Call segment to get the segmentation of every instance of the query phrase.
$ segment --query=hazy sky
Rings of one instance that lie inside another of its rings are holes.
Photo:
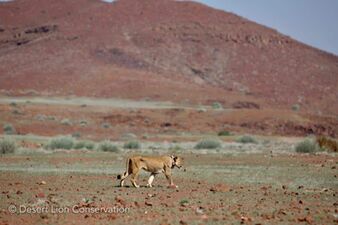
[[[335,54],[338,55],[338,0],[196,0],[196,1],[227,11],[229,11],[264,25],[271,27],[300,41]]]

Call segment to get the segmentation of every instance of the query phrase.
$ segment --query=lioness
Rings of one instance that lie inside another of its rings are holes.
[[[123,187],[124,185],[124,180],[131,174],[131,182],[134,187],[138,188],[140,186],[136,183],[139,172],[142,169],[151,173],[150,178],[149,176],[147,187],[152,187],[152,183],[156,175],[160,173],[164,173],[168,181],[170,186],[177,187],[173,182],[171,173],[171,169],[175,167],[181,168],[183,163],[182,158],[175,156],[134,156],[126,159],[126,172],[122,175],[118,175],[116,179],[121,179],[120,186]]]

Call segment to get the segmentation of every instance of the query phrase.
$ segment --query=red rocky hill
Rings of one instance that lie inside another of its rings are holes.
[[[69,95],[103,97],[113,97],[139,99],[144,98],[206,104],[218,101],[227,107],[244,108],[278,108],[291,109],[292,105],[298,104],[301,109],[315,113],[337,115],[338,109],[338,57],[303,44],[273,30],[233,14],[211,8],[198,3],[167,0],[120,0],[113,3],[107,3],[96,0],[17,0],[12,2],[0,3],[0,89],[8,94],[15,95],[37,94],[42,95]]]

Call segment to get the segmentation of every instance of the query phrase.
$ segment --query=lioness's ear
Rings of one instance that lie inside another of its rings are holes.
[[[173,160],[176,161],[178,157],[176,155],[175,157],[174,155]]]

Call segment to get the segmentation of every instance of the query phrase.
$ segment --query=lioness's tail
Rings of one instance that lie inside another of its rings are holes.
[[[126,179],[124,178],[128,177],[130,168],[130,164],[132,163],[130,158],[129,157],[126,161],[126,171],[122,174],[124,175],[119,174],[118,176],[117,174],[117,179]]]

